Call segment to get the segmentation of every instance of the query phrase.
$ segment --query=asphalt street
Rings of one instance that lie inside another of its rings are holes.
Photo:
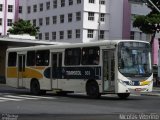
[[[64,96],[60,96],[50,93],[46,95],[42,96],[34,96],[30,94],[28,90],[22,89],[17,89],[5,86],[6,85],[0,85],[0,111],[1,117],[0,115],[0,120],[2,119],[5,120],[5,118],[9,120],[13,119],[24,120],[60,120],[107,120],[111,119],[115,120],[128,119],[140,119],[142,115],[154,118],[155,120],[160,119],[160,93],[159,88],[155,88],[152,93],[144,94],[132,94],[128,99],[124,100],[119,99],[116,95],[107,95],[103,96],[99,99],[91,99],[86,96],[87,95],[81,94],[71,94]]]

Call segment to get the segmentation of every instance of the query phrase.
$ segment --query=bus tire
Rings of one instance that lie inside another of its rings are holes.
[[[98,98],[102,95],[99,93],[99,87],[96,81],[88,81],[86,85],[86,91],[87,95],[91,98]]]
[[[130,93],[119,93],[117,94],[120,99],[125,99],[129,97]]]
[[[32,94],[35,95],[40,95],[41,93],[40,86],[38,80],[32,80],[31,83],[31,88],[30,89]]]

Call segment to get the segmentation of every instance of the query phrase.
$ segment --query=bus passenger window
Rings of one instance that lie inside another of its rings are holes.
[[[82,51],[82,65],[98,65],[99,63],[99,56],[100,52],[99,54],[100,51],[99,47],[85,47],[87,48],[83,48]]]
[[[73,48],[69,49],[66,49],[65,52],[65,65],[80,65],[81,55],[81,49],[79,48]]]
[[[27,66],[35,66],[35,51],[28,51],[27,54]]]
[[[49,50],[40,50],[36,52],[36,65],[39,66],[48,66],[49,64]]]
[[[8,56],[8,66],[16,66],[17,57],[17,53],[15,52],[10,52]]]

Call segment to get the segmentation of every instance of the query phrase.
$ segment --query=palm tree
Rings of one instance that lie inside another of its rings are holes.
[[[32,36],[36,36],[38,31],[39,31],[39,27],[37,27],[31,24],[30,21],[21,19],[20,18],[17,22],[13,23],[12,27],[6,32],[8,32],[12,34],[28,34]]]

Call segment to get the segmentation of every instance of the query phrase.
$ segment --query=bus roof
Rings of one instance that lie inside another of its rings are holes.
[[[69,48],[80,47],[95,46],[100,46],[111,45],[115,45],[119,43],[120,42],[125,42],[129,41],[138,42],[150,43],[145,41],[139,40],[104,40],[102,41],[91,42],[85,43],[72,43],[64,44],[66,43],[62,44],[48,45],[41,45],[26,47],[9,48],[7,50],[8,52],[13,51],[17,51],[17,52],[19,51],[28,50],[32,50],[43,49],[41,50],[50,49],[58,49]]]

